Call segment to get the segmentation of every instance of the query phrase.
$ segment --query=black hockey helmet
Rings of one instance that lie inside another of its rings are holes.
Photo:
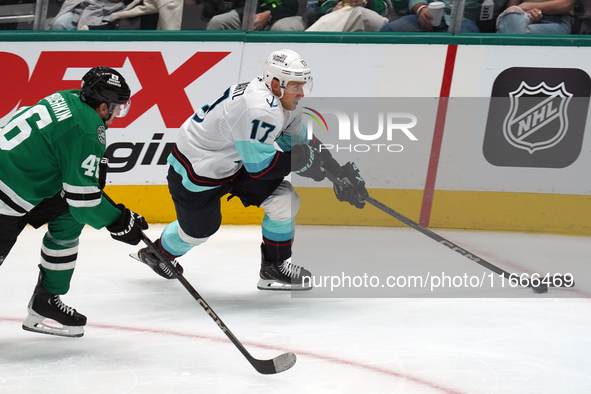
[[[91,69],[86,73],[82,79],[80,100],[96,109],[102,103],[107,103],[109,110],[109,116],[112,116],[113,111],[120,105],[128,104],[120,112],[119,116],[125,116],[128,105],[131,92],[123,76],[115,70],[108,67],[100,66]]]

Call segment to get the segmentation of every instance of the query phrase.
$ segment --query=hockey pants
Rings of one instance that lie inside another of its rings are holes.
[[[173,256],[179,256],[188,252],[191,248],[204,242],[219,229],[222,220],[221,209],[221,198],[227,194],[239,198],[245,207],[252,206],[261,207],[266,211],[262,223],[263,251],[266,260],[272,262],[285,260],[290,257],[295,228],[295,217],[299,208],[299,198],[289,182],[281,179],[267,180],[259,180],[252,178],[243,168],[236,178],[226,183],[205,191],[193,192],[186,189],[183,185],[183,178],[170,167],[167,180],[176,210],[177,220],[165,228],[160,241],[163,248]]]

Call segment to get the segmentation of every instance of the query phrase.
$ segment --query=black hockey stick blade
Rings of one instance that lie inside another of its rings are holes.
[[[162,257],[153,242],[142,232],[141,234],[142,240],[154,254],[176,274],[176,277],[187,290],[214,321],[218,326],[258,372],[262,374],[274,374],[282,372],[289,369],[295,364],[297,359],[295,354],[288,352],[269,360],[262,360],[254,358],[234,335],[194,288],[183,275],[179,273],[175,267]]]
[[[460,247],[454,243],[446,239],[434,232],[424,227],[375,199],[368,195],[367,197],[363,198],[366,202],[414,229],[474,262],[502,276],[506,279],[510,281],[516,282],[523,287],[537,287],[532,284],[532,279],[528,278],[521,279],[518,275],[510,273],[494,265],[482,258]],[[560,275],[553,275],[551,281],[552,284],[548,287],[565,287],[569,288],[574,287],[574,280],[568,281]],[[332,182],[338,185],[345,186],[350,186],[336,176],[325,170],[326,177]]]
[[[282,372],[291,368],[295,364],[297,359],[294,353],[289,352],[280,355],[270,360],[260,360],[252,358],[252,360],[249,360],[253,366],[259,373],[264,374],[274,374]]]

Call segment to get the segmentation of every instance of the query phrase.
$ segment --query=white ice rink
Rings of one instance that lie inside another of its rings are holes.
[[[40,243],[44,230],[26,229],[0,270],[0,394],[67,393],[113,394],[124,393],[402,393],[406,394],[455,393],[570,393],[591,393],[591,286],[588,271],[591,243],[588,237],[449,231],[436,232],[510,272],[573,272],[576,282],[575,289],[551,289],[547,294],[535,295],[528,289],[488,288],[461,288],[448,293],[465,297],[317,298],[293,298],[287,292],[264,292],[256,289],[259,264],[260,229],[255,226],[225,226],[204,245],[196,248],[180,260],[189,281],[255,358],[268,359],[290,350],[299,357],[293,369],[272,376],[259,375],[178,281],[166,281],[126,255],[139,248],[112,241],[106,230],[96,231],[87,227],[81,239],[78,264],[70,292],[61,299],[89,318],[83,338],[64,338],[22,331],[21,324],[37,278]],[[311,264],[294,261],[310,267],[334,258],[361,267],[369,260],[381,261],[384,273],[392,266],[392,273],[422,272],[424,263],[432,273],[479,276],[490,272],[410,228],[372,228],[298,227],[296,243]],[[146,234],[155,240],[164,226],[154,224]]]

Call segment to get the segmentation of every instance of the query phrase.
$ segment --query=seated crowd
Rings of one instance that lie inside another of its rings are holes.
[[[272,31],[388,32],[448,32],[451,22],[451,0],[258,0],[251,30]],[[192,29],[221,30],[242,30],[245,11],[245,0],[49,0],[60,5],[58,10],[47,26],[47,30],[93,30],[116,29],[169,30]],[[591,0],[465,0],[463,19],[458,26],[460,33],[559,34],[587,34],[591,25]]]

